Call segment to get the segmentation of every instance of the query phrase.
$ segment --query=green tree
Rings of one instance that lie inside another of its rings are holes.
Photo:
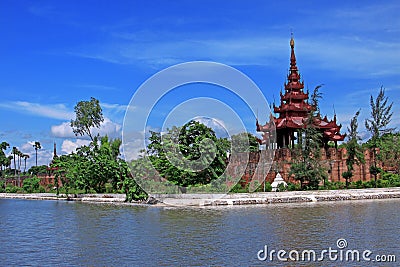
[[[3,174],[3,165],[5,169],[6,168],[8,160],[7,159],[7,155],[6,157],[5,151],[9,146],[10,145],[6,142],[4,140],[1,144],[0,142],[0,176],[4,175]]]
[[[90,147],[83,147],[77,150],[78,155],[85,157],[88,162],[86,162],[87,176],[91,177],[90,178],[89,183],[89,187],[93,189],[97,192],[103,192],[105,189],[105,184],[110,181],[115,185],[117,184],[116,180],[118,179],[117,174],[118,176],[119,165],[118,163],[119,147],[122,141],[119,139],[109,141],[107,136],[101,138],[100,145],[96,141],[91,143]],[[118,148],[118,151],[115,151],[115,148]]]
[[[24,173],[26,173],[26,160],[31,157],[27,154],[22,154],[22,158],[24,159]]]
[[[11,154],[13,155],[14,167],[14,177],[18,176],[17,175],[16,157],[19,155],[19,151],[17,147],[14,146],[12,149],[12,150]]]
[[[3,141],[4,142],[0,143],[0,177],[3,177],[4,175],[4,183],[3,181],[4,188],[5,190],[6,184],[5,171],[8,165],[12,163],[11,162],[10,159],[6,156],[5,151],[10,146],[7,142]],[[4,166],[4,170],[3,172],[3,168]]]
[[[90,101],[82,101],[78,102],[74,109],[75,109],[76,119],[72,120],[70,124],[76,136],[81,135],[79,136],[88,135],[93,142],[95,140],[91,131],[91,128],[95,127],[99,128],[101,124],[104,120],[102,112],[102,109],[98,100],[92,97],[91,97]]]
[[[347,152],[347,156],[346,161],[347,171],[342,173],[343,178],[346,180],[346,187],[348,189],[349,181],[353,175],[354,165],[355,164],[359,165],[361,163],[365,163],[364,155],[362,149],[361,145],[357,142],[362,139],[358,136],[358,121],[357,121],[360,111],[357,111],[355,115],[351,120],[350,124],[350,128],[348,128],[349,135],[348,136],[348,141],[346,145]]]
[[[311,97],[311,104],[313,108],[310,112],[305,122],[305,128],[299,132],[299,147],[301,152],[299,157],[292,161],[289,174],[294,176],[295,179],[300,182],[302,189],[306,184],[309,189],[318,189],[319,181],[327,179],[327,173],[321,162],[321,146],[322,134],[314,125],[314,121],[317,115],[316,112],[319,111],[318,102],[322,95],[319,91],[322,85],[320,85],[315,88]]]
[[[371,117],[365,120],[365,126],[367,130],[371,133],[372,137],[369,143],[371,148],[373,152],[373,164],[370,168],[370,173],[374,175],[375,185],[376,187],[377,175],[379,172],[379,168],[377,167],[376,160],[377,156],[376,155],[377,142],[380,137],[382,133],[388,133],[394,130],[394,128],[387,128],[391,120],[393,113],[391,110],[394,102],[388,104],[388,98],[385,94],[385,91],[383,87],[381,87],[378,95],[375,100],[371,94],[370,99]]]
[[[120,159],[119,165],[119,169],[120,173],[119,176],[120,178],[118,184],[125,193],[126,195],[126,201],[130,202],[133,200],[143,200],[148,198],[148,196],[144,190],[139,186],[133,176],[133,174],[137,178],[147,175],[150,168],[146,168],[143,163],[143,158],[139,158],[139,159],[132,161],[129,168],[127,163]],[[147,164],[149,162],[146,160]]]
[[[76,171],[80,168],[79,162],[80,158],[75,154],[73,153],[68,155],[62,155],[53,159],[51,167],[53,170],[54,178],[55,176],[54,182],[54,186],[56,189],[56,194],[59,195],[59,182],[61,182],[62,186],[65,190],[67,197],[71,188],[75,188],[76,176]]]
[[[41,149],[42,148],[40,143],[39,141],[35,141],[33,145],[34,149],[35,149],[36,159],[36,166],[35,164],[36,168],[38,166],[37,163],[38,165],[37,160],[37,153],[38,149]]]
[[[13,158],[13,156],[11,155],[7,157],[6,163],[6,167],[10,168],[9,169],[9,172],[11,172],[11,165]]]
[[[102,111],[98,100],[91,98],[91,101],[81,101],[75,107],[76,119],[71,121],[71,127],[73,128],[75,135],[88,135],[92,141],[89,145],[78,148],[76,153],[55,157],[51,166],[52,171],[56,178],[54,183],[59,194],[59,179],[68,196],[71,189],[82,189],[86,192],[93,190],[97,192],[105,192],[106,184],[111,183],[114,190],[122,190],[126,193],[128,201],[140,199],[144,199],[148,196],[136,183],[125,161],[119,157],[120,153],[121,139],[109,140],[107,136],[103,137],[93,135],[91,131],[93,127],[99,127],[103,119]],[[48,170],[46,165],[43,170],[41,166],[33,166],[29,171],[34,174]],[[13,158],[16,172],[16,162],[18,154],[15,150]],[[36,159],[37,157],[37,149],[41,149],[38,141],[34,146],[36,151]],[[18,158],[19,166],[21,166],[22,155]]]
[[[386,167],[397,173],[400,173],[400,133],[386,133],[376,140],[376,145],[379,150],[379,154],[377,154],[377,159],[381,165]],[[367,141],[366,147],[370,145]]]
[[[20,151],[19,150],[17,155],[18,157],[18,186],[21,187],[22,183],[21,185],[21,180],[20,175],[21,177],[21,171],[22,159],[24,154]]]
[[[40,178],[39,178],[35,176],[31,178],[28,178],[24,179],[23,184],[23,188],[25,192],[30,193],[37,192],[39,190],[40,184]]]
[[[227,140],[223,138],[217,138],[214,131],[210,128],[196,121],[191,121],[180,127],[174,127],[170,129],[163,135],[156,132],[151,132],[147,153],[154,166],[162,177],[175,184],[184,187],[191,185],[205,185],[218,178],[224,172],[227,161]]]
[[[131,177],[127,177],[130,173],[125,161],[119,158],[121,141],[120,139],[109,140],[107,136],[103,136],[99,141],[98,137],[94,137],[94,141],[87,146],[83,146],[77,149],[77,152],[55,158],[51,167],[55,170],[55,176],[59,179],[67,192],[73,188],[83,190],[87,193],[92,190],[98,193],[105,192],[107,183],[111,183],[114,190],[122,189],[124,180]],[[133,181],[126,185],[127,189],[130,185],[129,193],[136,192],[133,188]]]
[[[40,174],[46,174],[48,171],[48,166],[46,165],[40,165],[38,166],[32,166],[29,170],[28,168],[28,173],[32,175],[36,175],[36,176]]]

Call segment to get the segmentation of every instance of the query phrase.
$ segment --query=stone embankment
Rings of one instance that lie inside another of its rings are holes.
[[[71,194],[67,197],[65,194],[61,194],[57,197],[55,193],[35,193],[31,194],[9,193],[0,193],[0,198],[22,199],[39,200],[59,200],[72,201],[95,202],[125,202],[125,194],[81,194],[75,195],[77,194]]]
[[[400,188],[380,188],[376,189],[360,189],[338,190],[299,191],[281,192],[249,193],[225,194],[188,194],[168,195],[156,194],[152,196],[157,199],[162,203],[169,205],[186,206],[198,206],[249,205],[261,205],[281,203],[321,202],[332,201],[364,200],[373,199],[389,199],[400,198]]]
[[[132,204],[153,204],[161,206],[225,206],[248,205],[264,205],[280,203],[324,202],[331,201],[367,200],[372,199],[400,199],[400,187],[398,188],[359,189],[339,190],[300,191],[280,192],[250,193],[222,194],[152,194],[147,202],[136,202]],[[41,200],[58,200],[105,203],[121,203],[125,202],[125,194],[93,194],[71,195],[68,196],[62,195],[58,197],[54,194],[48,193],[26,194],[22,194],[0,193],[0,198],[11,198]]]

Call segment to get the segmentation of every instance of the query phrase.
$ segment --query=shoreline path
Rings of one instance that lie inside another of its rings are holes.
[[[139,202],[125,203],[125,194],[87,194],[75,195],[71,194],[68,198],[64,195],[57,196],[52,193],[19,194],[17,193],[0,193],[0,198],[7,199],[53,200],[64,201],[75,201],[105,203],[112,203],[138,205],[169,206],[225,206],[248,205],[266,205],[280,203],[293,203],[316,202],[341,201],[379,199],[400,199],[400,187],[392,188],[355,189],[337,190],[299,191],[276,192],[219,194],[152,194],[147,202]]]

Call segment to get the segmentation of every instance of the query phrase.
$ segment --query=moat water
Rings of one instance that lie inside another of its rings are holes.
[[[275,205],[207,208],[179,208],[94,204],[73,202],[14,200],[0,199],[0,266],[398,266],[400,259],[400,200],[359,201],[336,203],[307,203],[288,205]],[[317,258],[321,258],[321,252],[330,248],[338,253],[329,255],[325,253],[322,262],[305,257],[301,262],[301,253],[305,250],[314,250],[317,254]],[[347,250],[358,250],[360,254],[360,261],[346,261],[345,254]],[[270,254],[272,250],[285,250],[287,254],[282,256],[290,261],[280,261],[275,253]],[[375,255],[384,255],[390,262],[375,262]],[[288,258],[290,250],[292,258],[297,255],[292,251],[298,251],[300,261],[294,262]],[[364,260],[361,253],[367,250],[372,252]],[[392,255],[396,256],[397,263],[393,261]],[[342,261],[339,257],[342,252]]]

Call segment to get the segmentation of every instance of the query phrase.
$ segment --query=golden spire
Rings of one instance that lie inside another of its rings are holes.
[[[293,31],[291,34],[290,46],[293,48],[294,48],[294,42]]]

